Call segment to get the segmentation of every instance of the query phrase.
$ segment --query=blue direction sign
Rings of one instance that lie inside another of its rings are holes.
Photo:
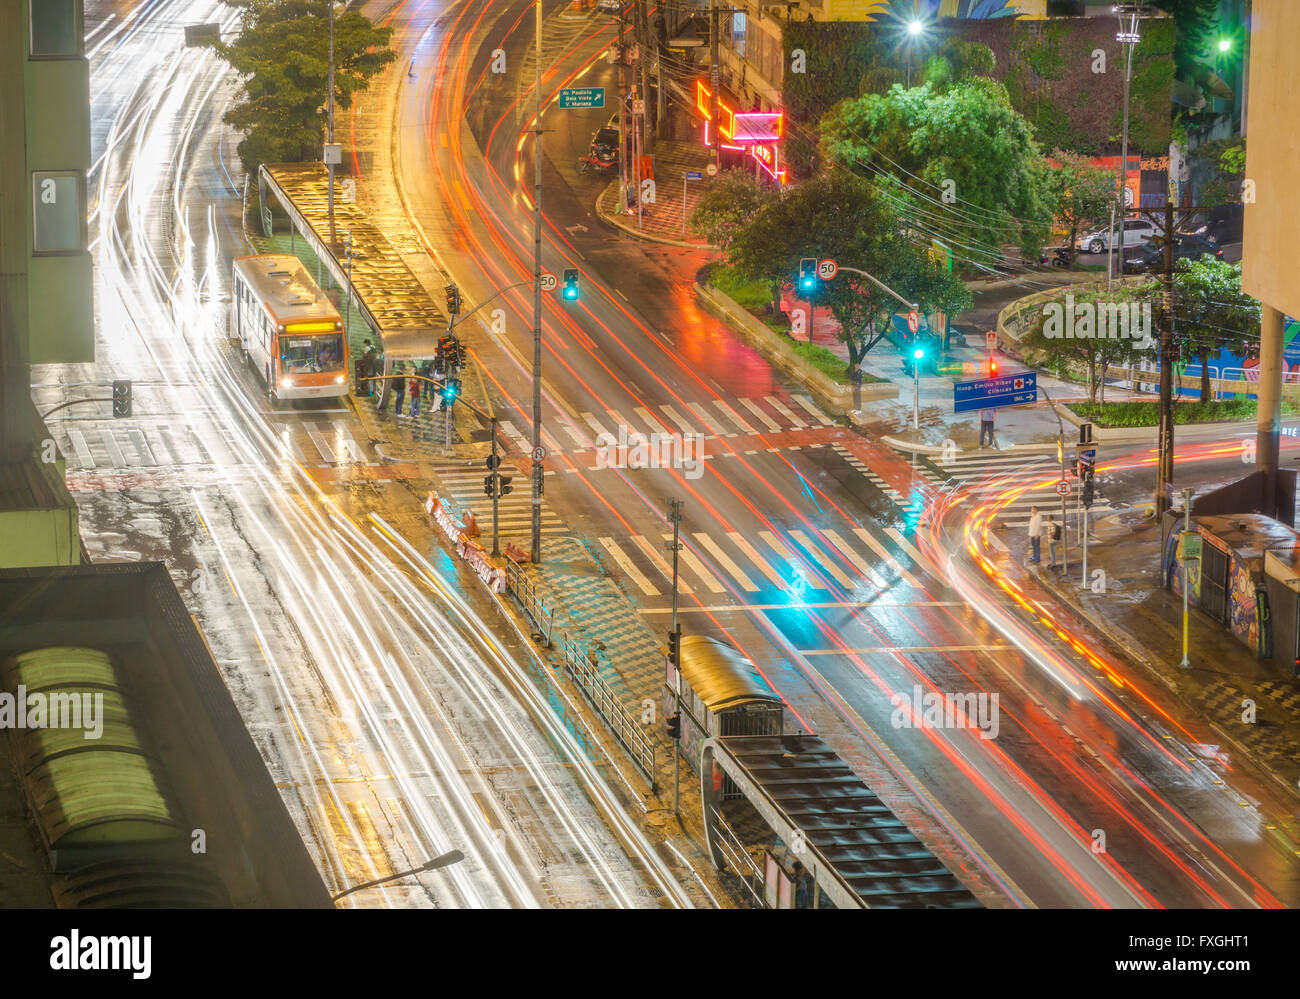
[[[1037,401],[1036,372],[1029,371],[1000,376],[996,378],[954,383],[954,413],[985,408],[1024,404]]]
[[[701,172],[697,171],[688,171],[686,174],[686,180],[701,180],[703,176]]]
[[[587,87],[585,88],[566,88],[560,90],[559,99],[559,108],[564,109],[584,109],[603,108],[605,104],[604,87]]]

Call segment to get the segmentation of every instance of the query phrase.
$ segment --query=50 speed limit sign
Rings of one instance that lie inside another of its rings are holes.
[[[558,286],[558,281],[555,275],[549,272],[542,272],[540,276],[540,289],[545,292],[553,291]]]
[[[838,271],[838,265],[834,259],[827,258],[819,261],[817,265],[817,275],[820,280],[830,280],[834,278]]]

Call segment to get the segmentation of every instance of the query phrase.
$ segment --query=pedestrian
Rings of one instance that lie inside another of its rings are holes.
[[[980,434],[979,445],[980,449],[984,449],[986,436],[990,447],[997,448],[995,432],[996,409],[992,407],[982,408],[979,414],[980,422]]]
[[[1028,561],[1032,564],[1040,563],[1041,559],[1041,538],[1043,523],[1043,519],[1036,505],[1031,507],[1031,514],[1028,529],[1028,533],[1031,546],[1031,556]]]
[[[365,377],[372,378],[378,373],[378,354],[370,339],[365,339],[362,360],[365,370]],[[363,382],[365,396],[373,396],[374,390],[374,381]]]
[[[411,404],[410,415],[416,418],[419,414],[421,394],[423,382],[418,378],[414,374],[409,383],[409,389],[411,400]]]
[[[394,364],[394,375],[393,384],[395,395],[395,415],[401,416],[406,386],[406,379],[402,369],[401,361]]]
[[[1057,546],[1062,540],[1062,527],[1049,516],[1043,529],[1048,541],[1050,568],[1056,568],[1057,562]]]

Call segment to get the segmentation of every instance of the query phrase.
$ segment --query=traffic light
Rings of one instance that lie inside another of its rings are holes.
[[[668,737],[674,740],[680,739],[681,731],[681,718],[680,713],[674,713],[666,717],[666,728]]]
[[[579,299],[579,288],[578,284],[579,276],[579,270],[572,268],[564,270],[563,275],[564,288],[563,293],[564,298],[571,301]]]
[[[440,410],[444,410],[454,404],[459,395],[460,389],[460,379],[456,378],[449,378],[444,383],[441,394]]]
[[[818,283],[817,270],[817,260],[813,258],[801,258],[799,266],[799,288],[801,292],[808,293],[815,291]]]
[[[1095,498],[1095,490],[1092,472],[1089,467],[1083,481],[1082,496],[1082,504],[1085,508],[1089,508],[1093,505]]]
[[[498,496],[503,497],[511,492],[514,487],[511,485],[512,477],[506,476],[498,476]]]
[[[447,315],[453,317],[459,315],[461,303],[459,289],[455,284],[450,284],[445,287],[445,300]]]
[[[998,371],[998,365],[996,361],[990,358],[989,367],[989,378],[996,378]]]
[[[132,416],[132,383],[128,380],[114,380],[112,384],[112,413],[114,418],[128,417]]]
[[[494,475],[490,474],[483,479],[485,497],[493,498],[493,485]]]
[[[668,657],[671,663],[677,668],[680,664],[680,630],[670,631],[668,635]]]
[[[455,349],[455,362],[458,368],[464,367],[467,356],[467,349],[462,343],[457,342]]]

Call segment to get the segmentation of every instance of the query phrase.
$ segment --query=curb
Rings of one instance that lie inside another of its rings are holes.
[[[942,454],[946,450],[941,446],[913,443],[889,436],[881,436],[880,441],[895,450],[905,453],[913,453],[931,455]],[[996,449],[996,453],[1005,454],[1044,451],[1056,451],[1056,442],[1012,444],[1005,447]],[[959,455],[973,453],[973,449],[964,449],[958,448],[955,453]]]
[[[681,248],[714,251],[719,248],[709,243],[691,242],[671,239],[647,233],[629,226],[620,221],[616,216],[608,214],[602,209],[600,204],[608,187],[597,196],[594,207],[596,217],[608,225],[634,238],[649,242]],[[620,181],[614,180],[610,184],[616,184]]]

